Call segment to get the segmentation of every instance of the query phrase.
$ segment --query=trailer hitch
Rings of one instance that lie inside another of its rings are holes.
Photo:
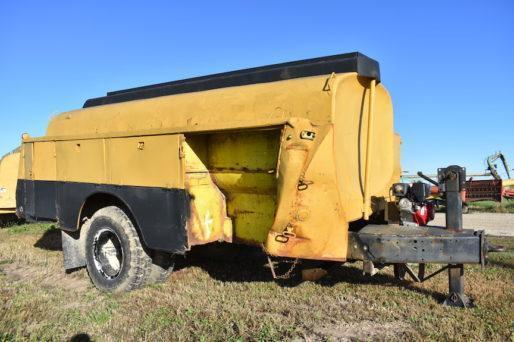
[[[472,302],[464,293],[464,264],[480,264],[484,266],[489,247],[486,242],[484,231],[467,229],[463,229],[462,218],[462,194],[465,185],[466,173],[464,168],[454,165],[438,169],[437,189],[447,201],[446,226],[418,226],[394,224],[368,224],[356,231],[350,231],[347,256],[347,260],[364,260],[364,273],[374,274],[375,265],[383,266],[394,265],[395,275],[398,279],[403,279],[408,274],[415,282],[423,282],[443,272],[448,270],[449,295],[444,304],[457,307],[472,307]],[[441,264],[442,268],[429,275],[425,275],[425,267],[427,263]],[[419,264],[419,269],[417,274],[409,268],[408,263]]]
[[[445,168],[438,169],[438,182],[432,180],[418,171],[419,176],[437,186],[446,199],[446,230],[458,233],[463,232],[462,211],[462,193],[465,189],[466,173],[465,168],[456,165],[452,165]],[[464,293],[464,265],[461,263],[449,264],[441,268],[430,275],[425,277],[425,264],[419,264],[419,271],[417,275],[411,270],[407,264],[400,264],[394,273],[407,273],[417,282],[423,282],[448,269],[449,295],[445,300],[443,304],[448,306],[459,307],[469,307],[473,306],[473,302]],[[480,238],[480,251],[484,250],[483,237],[481,233]],[[481,256],[480,261],[483,266],[485,257]]]

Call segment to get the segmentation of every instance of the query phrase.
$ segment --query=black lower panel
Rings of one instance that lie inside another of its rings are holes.
[[[171,189],[151,187],[124,186],[100,184],[68,182],[19,180],[17,190],[17,210],[20,215],[30,221],[43,220],[57,220],[61,229],[72,231],[77,230],[79,215],[83,205],[90,198],[94,199],[101,194],[114,197],[121,202],[129,209],[141,232],[144,243],[148,248],[172,252],[181,252],[185,250],[187,245],[187,239],[186,224],[189,217],[189,197],[185,189]]]
[[[30,221],[47,220],[54,220],[56,217],[56,182],[52,181],[36,181],[18,180],[16,189],[17,211],[20,216]]]

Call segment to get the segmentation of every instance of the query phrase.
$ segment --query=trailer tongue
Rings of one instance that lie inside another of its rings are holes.
[[[464,264],[485,264],[487,250],[484,231],[464,230],[462,226],[462,194],[466,177],[464,168],[454,165],[438,170],[438,187],[446,199],[446,227],[402,225],[368,225],[356,232],[350,232],[348,259],[364,260],[364,269],[367,273],[374,274],[375,265],[395,264],[395,276],[402,278],[407,272],[416,282],[422,282],[448,269],[449,285],[449,295],[443,304],[459,307],[468,307],[472,305],[472,301],[464,294]],[[448,264],[430,275],[425,275],[425,267],[426,263]],[[419,267],[417,276],[406,263],[418,263]]]

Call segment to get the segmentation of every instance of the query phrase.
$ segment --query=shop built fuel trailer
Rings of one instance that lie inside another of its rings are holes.
[[[81,109],[63,113],[51,119],[44,137],[23,136],[17,193],[17,213],[28,220],[55,220],[61,229],[66,270],[86,266],[94,284],[104,291],[123,291],[164,279],[172,268],[174,254],[185,253],[193,246],[218,241],[232,242],[260,246],[271,256],[339,262],[364,259],[365,269],[370,272],[383,265],[395,265],[398,274],[412,272],[406,263],[438,263],[449,269],[450,287],[449,304],[465,305],[467,300],[463,293],[463,264],[484,262],[484,238],[481,232],[462,230],[459,196],[464,178],[463,169],[455,166],[439,170],[441,187],[448,201],[447,227],[424,227],[400,213],[410,212],[413,217],[426,209],[427,186],[422,183],[400,185],[400,137],[394,133],[392,100],[381,82],[378,63],[358,52],[249,69],[111,92],[105,96],[87,100]],[[421,266],[417,278],[425,279]]]

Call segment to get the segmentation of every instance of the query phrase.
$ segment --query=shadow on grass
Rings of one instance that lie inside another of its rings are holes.
[[[266,256],[260,248],[228,244],[212,244],[201,246],[195,246],[183,257],[177,258],[175,270],[186,269],[190,267],[199,267],[205,271],[214,279],[225,282],[275,282],[282,287],[294,287],[303,283],[300,273],[301,265],[297,266],[291,278],[273,280]],[[372,277],[363,275],[362,270],[352,266],[347,266],[336,263],[331,263],[328,269],[328,275],[315,282],[322,286],[330,287],[342,282],[346,283],[364,285],[402,286],[406,289],[432,297],[441,303],[445,298],[445,294],[418,287],[407,281],[401,281],[390,275],[379,273]],[[286,272],[292,264],[288,263],[276,267],[276,273],[280,275]]]
[[[91,337],[86,333],[80,333],[73,336],[68,340],[71,342],[89,342],[91,341]]]
[[[46,230],[43,234],[34,245],[34,247],[46,250],[53,251],[62,251],[61,232],[59,229],[54,228]]]
[[[0,228],[5,228],[17,225],[22,224],[24,221],[20,219],[14,214],[0,214]]]
[[[500,267],[510,269],[514,269],[514,265],[512,260],[508,261],[509,260],[493,260],[489,259],[487,262],[487,266]]]
[[[283,287],[294,287],[303,283],[300,273],[301,266],[299,263],[290,279],[273,280],[266,256],[260,248],[226,243],[220,243],[193,247],[185,256],[179,256],[176,261],[175,270],[186,269],[190,267],[199,267],[205,271],[214,279],[224,282],[274,282]],[[407,281],[401,281],[388,274],[379,273],[372,277],[363,275],[361,270],[355,267],[342,265],[338,263],[330,263],[328,275],[315,282],[320,285],[330,287],[342,282],[346,283],[364,285],[377,285],[397,287],[402,286],[406,289],[431,297],[440,302],[445,299],[445,294],[418,287]],[[44,250],[62,251],[61,232],[57,229],[48,229],[33,246]],[[291,267],[291,263],[280,262],[275,269],[278,275],[284,274]]]

